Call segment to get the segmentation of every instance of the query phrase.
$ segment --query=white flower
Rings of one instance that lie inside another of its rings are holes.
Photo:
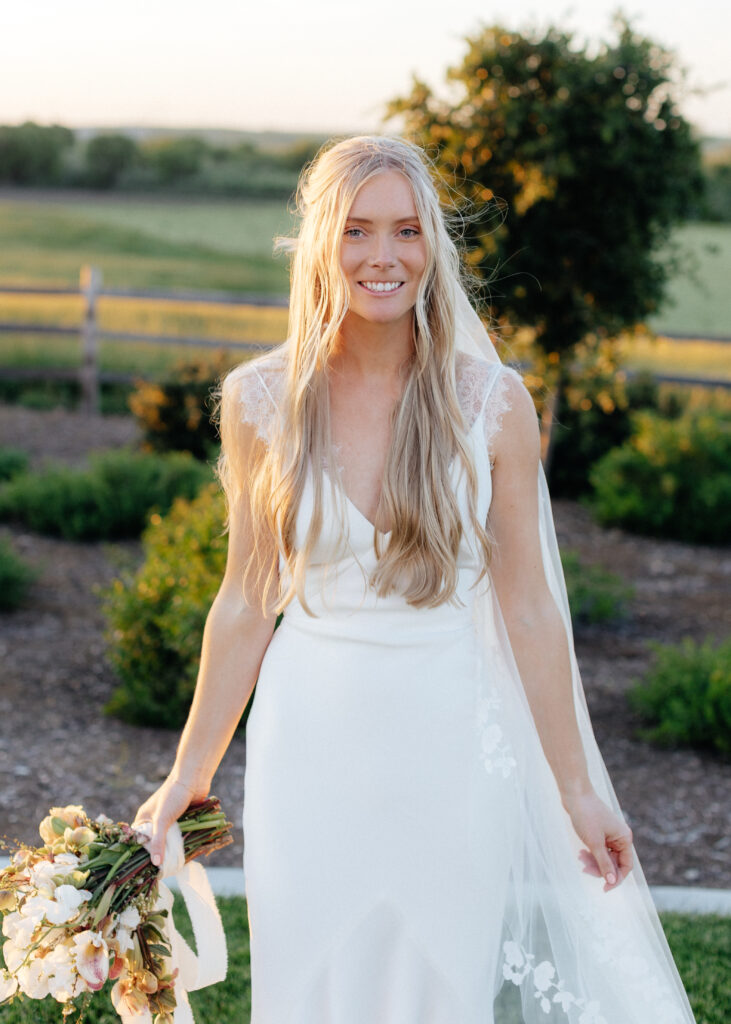
[[[26,954],[25,950],[17,947],[9,938],[3,945],[3,955],[8,971],[15,972],[25,958]]]
[[[141,918],[137,907],[132,905],[127,907],[119,916],[118,919],[119,926],[125,929],[134,930],[140,924]]]
[[[57,887],[53,900],[46,900],[46,918],[50,923],[59,925],[71,921],[77,914],[80,906],[93,896],[90,890],[80,890],[70,885],[64,884]]]
[[[86,930],[74,935],[73,940],[76,946],[76,966],[79,973],[87,983],[88,987],[94,991],[101,989],[108,977],[109,965],[109,952],[108,947],[100,932]]]
[[[579,1018],[579,1024],[607,1024],[606,1019],[600,1015],[600,1005],[598,1001],[594,1000],[587,1003],[585,1010]]]
[[[496,749],[503,735],[502,728],[493,722],[484,729],[482,737],[482,744],[484,753],[491,753]]]
[[[58,874],[62,873],[59,869],[57,865],[63,865],[65,869],[63,873],[67,873],[75,869],[80,864],[79,857],[75,854],[68,852],[55,855],[53,864],[56,869],[53,874]]]
[[[0,1004],[14,995],[18,988],[18,984],[17,979],[9,974],[8,971],[0,969]]]
[[[35,897],[26,901],[19,910],[6,915],[3,920],[2,930],[4,935],[18,947],[27,947],[32,941],[34,932],[43,919],[46,908],[39,904],[44,902],[41,897]]]
[[[43,959],[44,968],[50,994],[59,1002],[66,1002],[85,989],[84,985],[79,983],[79,977],[75,968],[72,948],[66,943],[58,943]]]
[[[110,825],[114,823],[113,820],[106,815],[101,813],[94,819],[95,823],[102,825]]]
[[[42,960],[32,959],[29,964],[19,968],[16,975],[20,989],[24,994],[33,999],[44,999],[49,993],[48,978],[45,972]]]
[[[542,992],[553,984],[553,977],[555,973],[555,968],[549,961],[544,960],[535,967],[533,973],[533,982],[537,989]]]
[[[503,945],[503,950],[505,954],[505,960],[510,966],[519,967],[523,966],[524,962],[524,958],[519,945],[513,941],[505,941]]]

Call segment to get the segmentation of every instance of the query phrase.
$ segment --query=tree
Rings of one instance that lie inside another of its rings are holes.
[[[60,125],[41,126],[30,120],[20,125],[12,126],[0,126],[0,182],[16,185],[55,185],[61,179],[64,153],[73,145],[74,136],[71,130]]]
[[[194,136],[184,136],[176,138],[163,139],[148,143],[145,147],[144,154],[148,162],[156,171],[161,182],[168,185],[192,176],[198,172],[211,147],[201,138]]]
[[[87,143],[85,156],[87,181],[94,187],[103,188],[111,188],[117,184],[120,175],[139,158],[139,151],[134,139],[122,134],[110,133],[95,136]]]
[[[702,197],[701,155],[690,126],[677,109],[677,94],[685,72],[677,67],[675,55],[636,33],[621,14],[615,17],[616,43],[601,45],[595,54],[574,45],[572,35],[551,27],[540,34],[511,31],[500,26],[487,27],[468,42],[463,63],[447,73],[455,95],[449,103],[415,78],[410,95],[390,102],[385,118],[401,117],[405,135],[428,149],[449,190],[455,187],[488,216],[466,218],[465,239],[470,263],[486,283],[488,313],[499,322],[534,327],[536,342],[558,370],[558,391],[572,349],[592,332],[599,337],[612,337],[659,309],[669,276],[676,270],[677,256],[666,247],[673,227],[691,213]]]

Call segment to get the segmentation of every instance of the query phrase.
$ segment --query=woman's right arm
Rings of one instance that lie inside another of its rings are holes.
[[[146,845],[154,863],[162,863],[168,827],[193,803],[200,802],[207,796],[215,773],[233,736],[254,687],[264,655],[273,633],[276,617],[274,613],[264,614],[255,581],[245,593],[243,585],[244,568],[253,550],[253,535],[248,495],[244,489],[231,504],[229,515],[229,535],[226,567],[222,582],[207,616],[202,641],[200,667],[190,711],[180,739],[174,764],[167,779],[138,809],[134,821],[152,821],[152,836]],[[252,426],[241,424],[236,427],[235,451],[229,450],[229,458],[240,460],[238,469],[247,465],[259,441]],[[260,553],[262,560],[277,559],[273,543]],[[248,578],[254,582],[259,572],[253,571]]]

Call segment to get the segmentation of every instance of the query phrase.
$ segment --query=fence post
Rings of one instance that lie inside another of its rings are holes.
[[[85,299],[85,307],[81,333],[82,359],[80,370],[80,380],[82,396],[82,410],[89,415],[98,414],[100,408],[99,393],[98,342],[96,316],[96,300],[102,286],[102,274],[100,269],[89,265],[84,265],[80,272],[80,290]]]

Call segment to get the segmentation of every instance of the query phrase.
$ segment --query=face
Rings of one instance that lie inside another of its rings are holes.
[[[395,169],[379,172],[360,188],[348,214],[340,249],[341,266],[348,284],[350,303],[349,315],[374,323],[392,324],[411,317],[417,296],[419,284],[427,263],[427,250],[410,185],[406,177]]]

